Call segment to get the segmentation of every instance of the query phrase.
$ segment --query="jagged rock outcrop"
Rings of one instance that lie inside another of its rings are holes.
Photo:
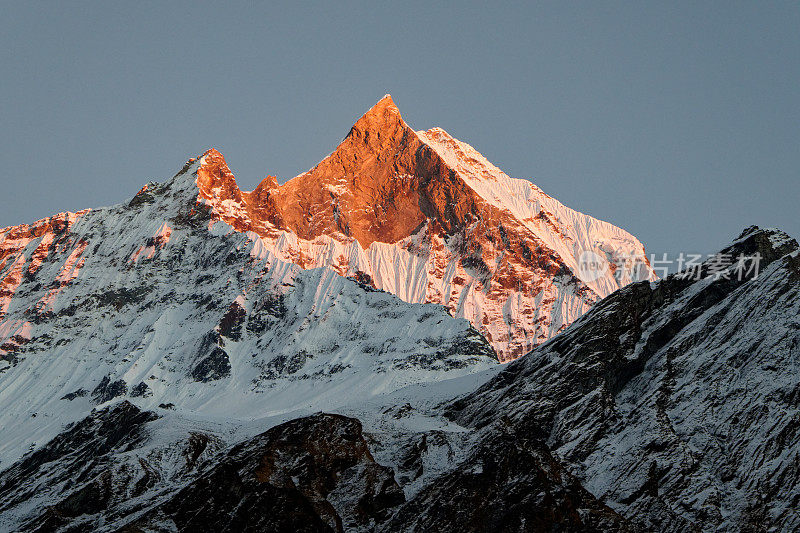
[[[800,262],[797,242],[780,231],[748,228],[733,244],[705,263],[699,273],[676,274],[654,284],[637,282],[607,297],[561,335],[508,366],[498,376],[451,406],[449,417],[492,434],[500,412],[516,432],[546,434],[547,444],[590,491],[630,520],[656,530],[792,530],[800,526],[800,519],[794,510],[800,498],[800,375],[796,372],[800,343]],[[720,256],[728,266],[718,269]]]
[[[399,509],[390,522],[382,526],[381,531],[495,531],[512,532],[549,531],[635,531],[632,525],[593,496],[553,458],[540,436],[528,434],[521,435],[499,434],[488,439],[465,461],[452,471],[432,481],[413,499]]]
[[[392,469],[374,462],[358,420],[336,415],[320,414],[284,423],[257,437],[236,446],[219,458],[195,480],[135,522],[131,527],[149,529],[154,524],[172,523],[180,531],[347,531],[372,529],[378,523],[385,521],[392,509],[404,501],[403,492],[394,480]]]
[[[0,530],[55,531],[68,526],[90,531],[91,515],[96,517],[124,503],[132,495],[118,485],[128,478],[119,456],[144,444],[147,439],[145,425],[158,417],[154,413],[144,412],[127,402],[96,412],[70,427],[46,444],[27,455],[21,460],[0,473]],[[12,528],[15,518],[19,520]]]

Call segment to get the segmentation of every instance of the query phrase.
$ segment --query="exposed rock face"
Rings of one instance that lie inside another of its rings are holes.
[[[152,520],[159,524],[170,519],[179,530],[236,531],[339,531],[370,528],[387,518],[391,509],[404,501],[403,492],[394,480],[392,469],[376,463],[371,455],[358,420],[336,415],[320,414],[282,424],[253,439],[236,446],[219,459],[201,476],[137,522],[137,527],[145,526]]]
[[[93,391],[92,394],[92,398],[98,403],[103,403],[123,395],[127,394],[127,383],[123,380],[117,380],[112,383],[108,376],[105,376]]]
[[[505,532],[554,531],[634,531],[633,527],[622,517],[603,504],[587,491],[552,456],[540,436],[501,434],[485,441],[475,453],[453,471],[435,480],[398,511],[389,523],[383,527],[382,531],[501,531]]]
[[[191,373],[195,381],[204,382],[219,380],[229,376],[231,371],[231,367],[230,360],[226,352],[221,347],[214,347],[209,355],[205,357],[193,368]]]
[[[199,199],[211,207],[212,214],[240,231],[254,231],[270,251],[305,268],[327,266],[346,276],[369,279],[375,286],[411,302],[435,302],[446,306],[454,316],[467,318],[494,346],[502,361],[513,359],[560,331],[600,298],[633,280],[653,278],[641,244],[625,231],[564,207],[528,181],[511,179],[468,145],[453,138],[439,128],[415,132],[404,121],[388,94],[358,120],[335,151],[312,169],[279,186],[274,178],[267,178],[253,192],[241,192],[221,154],[213,149],[202,156],[198,174]],[[607,269],[598,279],[581,279],[579,260],[584,251],[593,251]],[[627,260],[631,273],[614,272],[616,263]]]
[[[655,284],[634,283],[605,299],[561,335],[506,368],[497,377],[452,406],[451,416],[460,423],[491,429],[501,411],[517,433],[537,432],[547,436],[547,444],[592,493],[626,516],[652,529],[681,531],[695,527],[702,530],[797,529],[800,519],[794,511],[800,495],[800,402],[800,374],[796,371],[800,345],[800,262],[797,242],[779,231],[750,228],[722,253],[735,259],[744,254],[741,280],[735,265],[717,272],[710,260],[704,264],[700,281],[673,275]],[[760,254],[760,273],[756,278],[752,270],[755,254]]]
[[[77,213],[63,213],[30,224],[10,227],[0,230],[0,320],[7,313],[15,292],[24,279],[32,280],[43,263],[47,262],[52,255],[57,254],[62,250],[76,244],[69,265],[70,271],[79,269],[78,260],[85,246],[71,236],[69,230],[72,225],[89,210],[85,210]],[[75,278],[66,270],[52,285],[52,290],[56,291],[63,285]],[[37,244],[30,250],[29,258],[20,253],[33,243]]]
[[[30,341],[32,324],[25,317],[9,316],[15,296],[23,296],[33,288],[42,294],[37,304],[39,313],[47,313],[47,302],[56,298],[77,276],[82,266],[86,243],[70,233],[70,229],[88,210],[75,213],[62,213],[30,224],[4,228],[0,232],[0,373],[18,359],[16,355]],[[56,276],[40,277],[39,272],[42,267],[46,267],[55,262],[63,263]]]
[[[556,462],[538,436],[499,435],[484,443],[452,472],[433,481],[408,503],[391,467],[376,463],[359,420],[339,415],[319,414],[283,423],[224,450],[216,437],[198,432],[174,435],[169,441],[154,435],[173,423],[125,402],[97,411],[0,474],[0,527],[22,531],[275,531],[470,531],[631,530],[626,521],[588,493]],[[37,508],[28,503],[48,503]],[[157,420],[163,429],[152,427]]]
[[[128,494],[119,491],[112,481],[121,477],[114,472],[120,460],[118,455],[142,445],[147,437],[144,425],[157,417],[153,413],[143,412],[131,404],[124,402],[114,407],[94,413],[66,430],[51,441],[0,473],[0,517],[0,529],[13,530],[3,520],[25,509],[34,511],[20,527],[27,531],[54,531],[66,526],[84,523],[82,530],[89,530],[87,515],[99,515],[122,503],[128,498]]]

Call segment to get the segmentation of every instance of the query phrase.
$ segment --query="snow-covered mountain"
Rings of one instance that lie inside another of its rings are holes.
[[[361,118],[330,157],[282,186],[270,177],[251,192],[240,191],[221,154],[211,149],[163,183],[149,183],[124,205],[64,214],[0,232],[0,531],[368,531],[691,530],[797,529],[800,476],[800,373],[800,262],[797,242],[778,230],[748,229],[719,255],[733,261],[726,271],[710,259],[699,272],[656,280],[639,241],[618,228],[568,209],[527,181],[509,178],[470,147],[439,129],[413,131],[387,96]],[[597,262],[592,273],[580,267],[586,252]]]
[[[635,279],[654,279],[642,245],[627,232],[561,205],[528,181],[510,178],[468,145],[453,138],[440,128],[415,132],[403,120],[388,94],[359,119],[335,151],[312,169],[280,186],[274,178],[266,178],[253,192],[240,191],[220,152],[210,150],[185,168],[188,177],[159,208],[176,216],[200,211],[197,200],[210,209],[210,218],[224,222],[253,241],[260,252],[305,269],[324,267],[415,303],[439,303],[454,316],[466,318],[491,343],[502,362],[514,359],[565,328],[600,298]],[[126,260],[118,259],[112,266],[123,269],[154,256],[169,245],[174,223],[161,216],[146,238],[122,235],[140,223],[102,209],[99,216],[88,210],[0,230],[0,318],[26,303],[12,304],[21,282],[34,278],[42,260],[68,254],[55,278],[43,280],[48,293],[35,304],[45,312],[73,280],[96,275],[83,269],[84,262],[94,262],[95,250],[108,249],[124,239],[126,245],[137,247]],[[29,337],[28,320],[0,322],[0,342],[13,346]],[[106,239],[97,234],[91,244],[71,227],[95,223],[102,217]],[[579,267],[580,255],[589,252],[601,261],[601,275],[585,275]],[[162,185],[155,183],[144,187],[130,206],[148,202]]]
[[[633,280],[655,279],[640,242],[624,230],[568,208],[526,180],[510,178],[467,144],[455,139],[439,128],[416,132],[404,122],[389,94],[358,120],[338,147],[315,167],[281,185],[269,176],[252,192],[241,192],[222,155],[214,149],[201,156],[198,171],[199,194],[215,216],[240,231],[255,233],[275,256],[307,268],[326,266],[415,303],[440,303],[455,316],[466,318],[492,343],[501,361],[512,360],[556,334],[589,309],[594,302]],[[578,262],[587,251],[596,254],[601,274],[583,273]]]
[[[0,242],[2,300],[0,304],[0,427],[5,428],[0,446],[0,464],[4,465],[60,432],[65,424],[82,418],[96,405],[120,397],[134,398],[145,408],[169,403],[210,417],[267,417],[289,412],[309,412],[392,391],[414,383],[439,381],[496,366],[495,352],[466,320],[452,318],[442,306],[411,304],[326,268],[308,270],[276,257],[256,234],[238,232],[212,216],[207,206],[197,204],[197,174],[202,162],[194,162],[165,184],[150,184],[126,204],[66,215],[4,230]]]
[[[227,378],[202,383],[205,372],[197,376],[205,402],[194,402],[192,394],[173,396],[180,404],[151,405],[169,393],[162,387],[140,395],[102,405],[0,472],[0,529],[28,531],[285,531],[424,531],[432,529],[478,531],[580,530],[584,531],[793,530],[799,525],[794,508],[800,483],[796,353],[799,342],[800,262],[798,243],[779,231],[750,228],[721,253],[744,258],[741,278],[733,265],[725,272],[706,264],[697,276],[672,276],[657,282],[637,282],[610,295],[561,334],[516,362],[431,383],[425,380],[381,394],[336,393],[350,400],[320,406],[329,413],[267,411],[278,397],[267,392],[234,393],[221,386]],[[215,327],[228,350],[234,320],[223,320]],[[95,402],[121,388],[110,382],[94,389]],[[183,368],[185,373],[219,367],[197,364]],[[395,312],[412,307],[380,292],[397,305]],[[74,393],[58,401],[78,407]],[[323,391],[332,386],[326,374],[319,383]],[[22,405],[31,397],[18,387]],[[751,268],[760,256],[760,273]]]

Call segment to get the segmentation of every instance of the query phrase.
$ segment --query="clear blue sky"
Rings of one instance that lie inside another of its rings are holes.
[[[2,158],[0,226],[29,222],[56,212],[118,203],[132,196],[147,180],[169,178],[187,158],[214,146],[222,151],[242,188],[251,189],[268,172],[283,181],[309,168],[332,150],[360,115],[386,92],[391,93],[407,122],[417,129],[439,126],[472,145],[512,176],[529,178],[565,204],[630,230],[653,252],[714,251],[748,225],[779,226],[800,238],[800,2],[549,2],[515,7],[405,2],[394,7],[349,3],[325,4],[182,3],[172,2],[3,2],[0,24],[0,154]]]

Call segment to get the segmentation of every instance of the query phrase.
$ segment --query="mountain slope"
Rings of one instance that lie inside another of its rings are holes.
[[[505,532],[556,531],[635,531],[626,520],[588,492],[552,455],[540,436],[528,434],[520,435],[501,433],[483,441],[469,457],[450,471],[432,481],[420,491],[418,495],[403,505],[380,531],[501,531]]]
[[[144,412],[126,401],[98,410],[0,473],[0,525],[7,528],[118,531],[172,531],[202,523],[222,532],[227,528],[418,531],[438,527],[469,531],[486,529],[653,530],[795,530],[799,524],[795,510],[800,482],[799,377],[794,359],[800,342],[800,246],[780,231],[749,228],[721,254],[743,260],[720,272],[710,259],[696,275],[675,275],[659,281],[634,283],[607,297],[559,336],[499,370],[434,383],[420,383],[332,408],[341,415],[315,415],[276,425],[280,418],[230,422],[210,416],[201,408]],[[222,389],[211,392],[231,412]],[[447,400],[478,386],[455,401]]]
[[[606,298],[561,335],[505,368],[498,376],[453,405],[449,415],[460,424],[483,428],[488,434],[509,429],[524,434],[533,432],[545,435],[547,444],[591,492],[628,518],[654,530],[794,530],[800,527],[797,504],[800,499],[800,375],[797,371],[800,342],[800,261],[797,241],[776,230],[764,230],[750,228],[720,254],[734,263],[726,269],[718,270],[714,259],[705,262],[699,279],[675,275],[655,283],[635,283]],[[504,427],[496,427],[499,412],[507,417]],[[747,258],[736,272],[738,256]],[[760,262],[758,276],[753,267]]]
[[[467,318],[492,343],[502,361],[512,360],[560,331],[599,299],[633,280],[654,278],[641,244],[627,232],[561,205],[528,181],[509,178],[468,145],[454,139],[439,128],[415,133],[405,122],[388,94],[356,122],[337,149],[312,169],[281,185],[270,176],[251,192],[240,191],[221,154],[213,149],[201,157],[198,173],[199,198],[211,207],[213,215],[241,231],[253,231],[276,256],[306,268],[329,266],[341,274],[356,276],[409,302],[443,304],[456,316]],[[598,276],[581,274],[580,261],[585,252],[593,252],[603,266]]]
[[[316,415],[283,423],[230,449],[220,449],[220,440],[196,429],[169,443],[153,437],[166,426],[162,417],[125,402],[97,411],[59,435],[56,439],[0,475],[0,526],[3,530],[48,531],[131,531],[194,530],[213,531],[338,531],[385,520],[385,512],[405,500],[393,477],[391,469],[374,462],[358,421],[337,415]],[[12,521],[18,512],[23,520]]]

